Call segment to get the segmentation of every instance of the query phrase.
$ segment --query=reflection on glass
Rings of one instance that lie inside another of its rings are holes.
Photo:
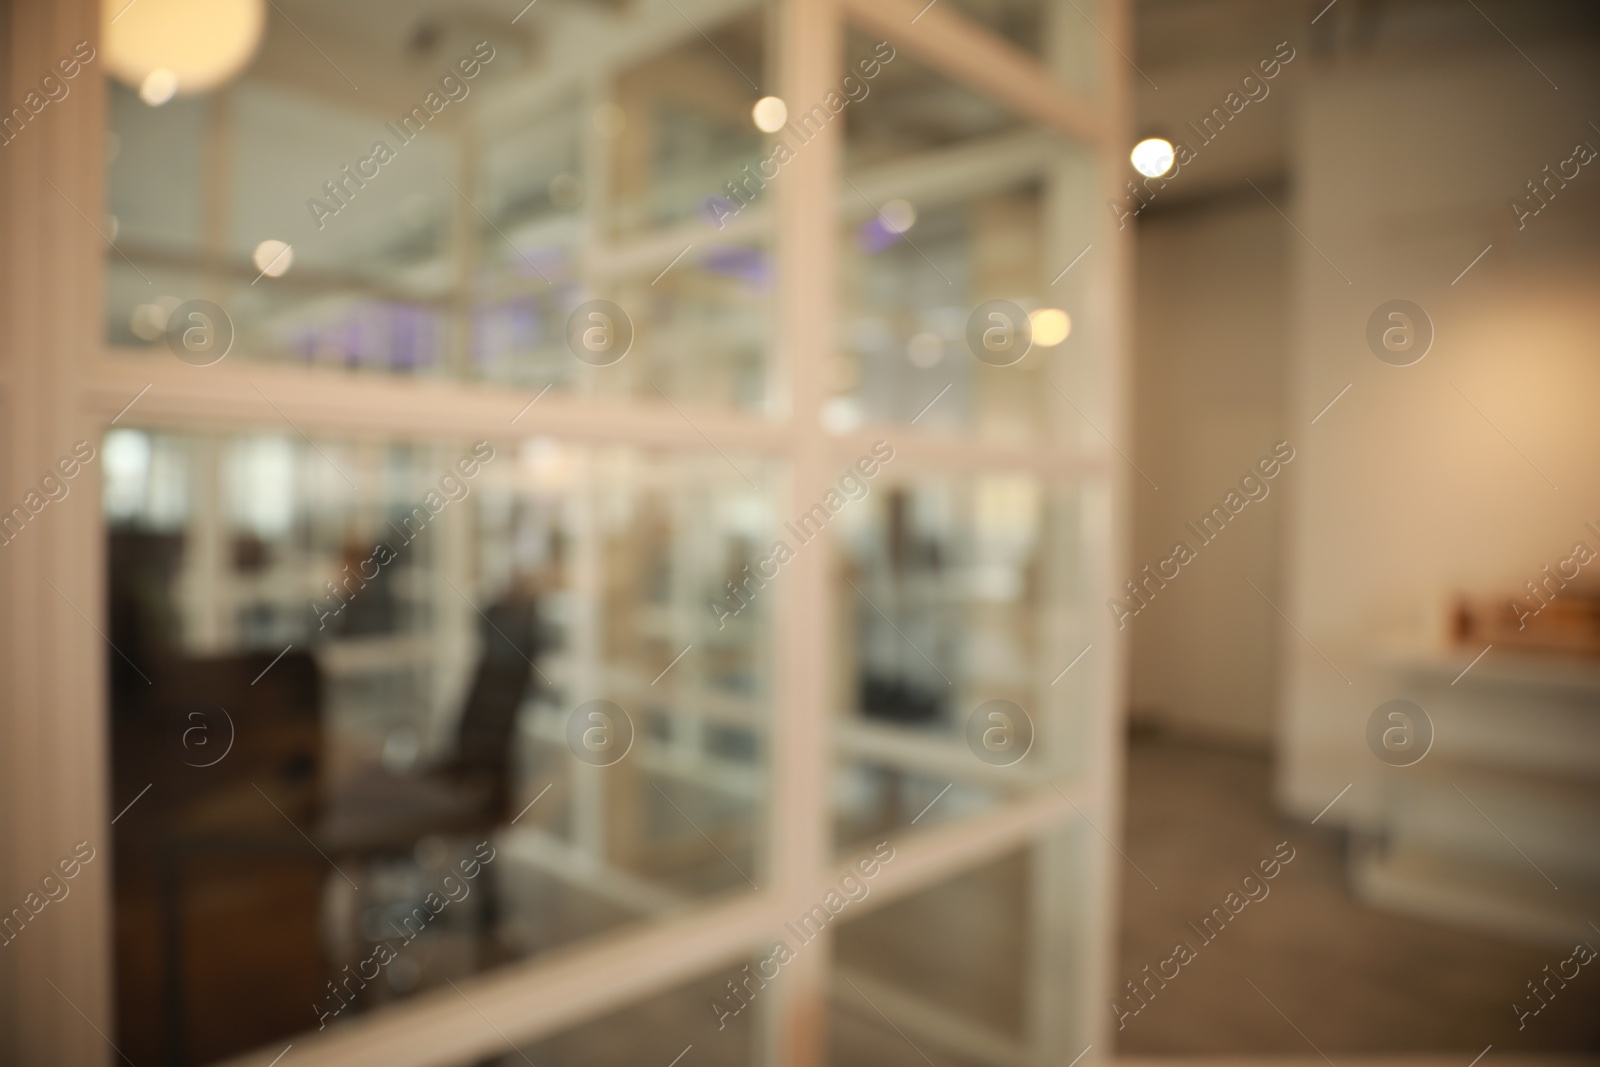
[[[750,456],[660,455],[619,448],[585,450],[538,439],[519,446],[310,442],[276,433],[212,437],[116,429],[105,438],[115,796],[151,792],[117,828],[118,1002],[128,1044],[153,1059],[208,1060],[309,1028],[333,1027],[396,998],[677,908],[707,894],[744,891],[761,875],[770,628],[761,610],[724,631],[704,605],[770,531],[770,507],[767,468]]]
[[[972,20],[980,23],[1014,46],[1038,55],[1045,51],[1045,34],[1047,10],[1052,4],[1047,0],[951,0],[951,6]],[[1058,2],[1054,6],[1058,8],[1065,6]]]
[[[869,848],[891,831],[911,828],[929,829],[989,811],[1004,803],[1016,790],[1004,782],[955,781],[936,770],[907,769],[907,760],[890,756],[871,758],[841,758],[834,771],[836,855],[844,858]],[[854,742],[853,738],[846,741],[846,748]]]
[[[990,1048],[1022,1045],[1029,1002],[1030,955],[1041,934],[1033,908],[1034,853],[1025,849],[857,917],[847,914],[837,937],[838,970],[851,981],[837,997],[836,1048],[883,1049],[883,1055],[899,1057],[893,1042],[906,1043],[872,1006],[872,1002],[901,1006],[901,1019],[937,1016],[964,1024],[960,1029],[987,1037]],[[918,1032],[915,1042],[942,1063],[958,1061],[961,1050],[941,1045],[936,1035]],[[877,1056],[865,1056],[845,1062],[881,1062]],[[908,1003],[922,1010],[906,1011]]]
[[[584,110],[580,97],[568,93],[542,108],[518,108],[486,123],[476,177],[480,187],[474,203],[481,214],[464,220],[473,235],[474,264],[466,372],[476,377],[526,385],[569,384],[582,369],[564,343],[566,314],[583,299],[580,266],[587,186],[583,179]],[[458,211],[466,205],[455,196]]]
[[[393,42],[377,46],[359,22],[299,0],[271,7],[265,43],[247,71],[227,86],[153,107],[115,81],[109,93],[108,234],[105,336],[114,346],[165,355],[173,310],[200,298],[223,307],[235,330],[231,360],[281,362],[366,372],[448,377],[659,399],[659,395],[763,413],[773,409],[767,373],[770,251],[754,225],[735,242],[712,231],[728,185],[765,157],[768,140],[750,113],[765,79],[763,12],[749,8],[690,23],[669,0],[655,0],[574,20],[532,11],[516,27],[458,6],[416,18]],[[609,361],[590,360],[571,341],[571,318],[597,297],[620,304],[639,342]],[[288,23],[318,21],[320,56]],[[283,259],[256,262],[265,241],[287,244]],[[360,93],[334,73],[348,66]]]
[[[903,52],[853,32],[846,38],[845,67],[849,72],[877,72],[866,81],[867,95],[853,100],[843,111],[846,123],[845,162],[847,172],[889,161],[901,160],[932,149],[951,147],[976,138],[990,137],[1023,129],[1023,121],[996,104],[947,78]]]
[[[1056,78],[1078,92],[1091,97],[1100,95],[1101,62],[1105,39],[1099,34],[1113,32],[1112,17],[1097,0],[948,0],[952,8],[996,34],[1007,43],[1030,54],[1045,64]]]
[[[916,418],[920,429],[946,432],[973,426],[997,436],[1042,436],[1056,398],[1042,380],[1055,350],[1038,346],[1014,364],[995,366],[978,361],[969,345],[969,325],[980,303],[1005,299],[1025,312],[1043,307],[1041,195],[1033,184],[947,202],[919,197],[915,223],[902,235],[888,231],[879,215],[849,225],[841,264],[846,305],[842,351],[830,383],[837,390],[824,415],[830,428],[847,431],[868,420],[906,422]],[[995,324],[979,315],[979,336]]]
[[[842,191],[840,352],[827,366],[824,380],[833,393],[822,414],[827,428],[844,433],[869,422],[915,422],[922,432],[974,431],[984,436],[1015,441],[1078,437],[1083,431],[1066,402],[1079,391],[1084,336],[1073,323],[1085,304],[1075,278],[1060,285],[1074,233],[1089,230],[1058,207],[1065,184],[1087,177],[1083,159],[1050,136],[1026,127],[1016,117],[902,54],[884,64],[868,96],[846,109],[846,184]],[[869,50],[866,39],[851,37],[847,57],[865,56]],[[996,328],[1004,333],[999,351],[989,344]]]
[[[728,967],[522,1048],[490,1062],[506,1065],[532,1063],[544,1067],[628,1067],[639,1064],[673,1067],[675,1057],[682,1057],[676,1067],[743,1067],[760,1061],[756,1045],[759,1031],[759,990],[742,967]],[[751,984],[751,1009],[727,1014],[719,1020],[709,1008],[715,1001],[731,1000],[728,985],[744,981]]]
[[[635,335],[632,351],[618,364],[591,372],[592,387],[601,394],[683,397],[696,404],[714,404],[760,413],[774,409],[779,390],[769,387],[767,359],[774,266],[768,243],[734,243],[699,241],[667,270],[652,264],[649,272],[618,276],[605,289],[607,296],[628,313]]]
[[[681,42],[629,67],[616,79],[613,101],[596,118],[602,135],[612,147],[610,180],[613,199],[609,226],[618,235],[657,230],[696,220],[709,221],[711,197],[726,196],[725,183],[742,178],[744,169],[764,158],[766,139],[751,117],[754,104],[764,95],[756,86],[767,84],[763,47],[764,19],[753,12],[707,28],[707,36],[687,35]]]
[[[911,484],[885,486],[841,517],[840,636],[836,647],[842,759],[835,781],[839,840],[848,843],[916,823],[922,826],[981,810],[1003,800],[1007,792],[1074,769],[1081,742],[1084,674],[1070,681],[1057,673],[1083,644],[1071,645],[1087,623],[1079,616],[1081,508],[1075,495],[1050,491],[1032,476],[993,474],[964,479],[923,479]]]

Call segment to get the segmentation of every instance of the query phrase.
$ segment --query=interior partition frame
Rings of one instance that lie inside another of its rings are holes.
[[[105,204],[105,94],[89,79],[0,154],[0,436],[0,500],[14,501],[78,439],[96,441],[136,395],[140,423],[173,428],[282,427],[284,414],[309,433],[453,441],[508,422],[527,397],[469,383],[362,380],[307,369],[224,363],[199,376],[172,361],[145,362],[110,350],[101,334],[106,248],[93,223]],[[42,923],[0,954],[0,1064],[115,1064],[110,823],[127,798],[109,796],[104,528],[94,467],[50,516],[49,536],[28,536],[0,552],[0,901],[15,901],[78,840],[104,846],[74,883],[71,920]],[[767,886],[760,891],[706,903],[665,923],[635,927],[461,983],[473,1003],[451,993],[415,997],[330,1032],[294,1038],[297,1062],[330,1065],[452,1064],[505,1051],[505,1037],[529,1042],[745,958],[841,873],[832,855],[829,797],[835,747],[827,686],[832,550],[825,538],[797,558],[778,622]],[[787,501],[795,514],[811,505],[858,442],[823,434],[821,368],[836,348],[840,134],[835,125],[800,152],[775,192],[780,372],[788,377],[790,414],[781,422],[686,406],[693,428],[664,404],[550,396],[509,435],[701,450],[701,430],[724,446],[748,449],[788,462]],[[1044,65],[950,8],[902,0],[781,0],[776,6],[780,94],[791,102],[821,99],[837,82],[847,19],[1019,112],[1100,151],[1104,196],[1121,182],[1109,158],[1127,123],[1123,78],[1108,40],[1099,101],[1069,91]],[[906,836],[870,899],[877,908],[1068,826],[1083,812],[1115,835],[1121,650],[1114,633],[1102,623],[1107,656],[1094,704],[1094,770],[1063,792],[1044,788],[988,814]],[[897,459],[910,467],[1022,468],[1095,486],[1103,502],[1096,555],[1110,573],[1120,562],[1115,531],[1125,527],[1124,473],[1108,450],[1084,449],[1058,439],[1026,447],[945,438],[897,429]],[[819,1067],[826,1059],[830,959],[825,941],[775,985],[761,1039],[766,1062],[777,1067]],[[34,86],[41,57],[66,56],[80,39],[98,44],[101,5],[94,0],[0,4],[7,42],[2,99],[18,100]],[[1110,850],[1092,838],[1080,860],[1088,874],[1086,956],[1077,966],[1092,986],[1108,977]],[[1115,301],[1123,290],[1126,242],[1102,222]],[[1126,47],[1125,0],[1104,0],[1102,28]],[[1106,359],[1113,398],[1121,396],[1120,326]],[[1090,1015],[1074,1023],[1103,1051],[1105,1021]],[[281,1050],[275,1045],[232,1061],[266,1067]],[[1125,440],[1120,406],[1103,429]]]

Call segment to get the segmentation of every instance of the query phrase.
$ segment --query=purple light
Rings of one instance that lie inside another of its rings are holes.
[[[881,216],[876,215],[857,229],[857,239],[863,250],[869,254],[875,254],[895,245],[902,239],[902,235],[889,230]]]
[[[770,258],[762,249],[739,245],[727,246],[715,246],[707,250],[702,262],[705,273],[737,278],[759,290],[766,290],[771,286],[773,273]]]

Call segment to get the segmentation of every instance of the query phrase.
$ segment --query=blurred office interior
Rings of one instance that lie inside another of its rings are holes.
[[[1588,962],[1600,925],[1600,427],[1599,272],[1600,18],[1585,3],[1428,0],[346,0],[2,0],[0,579],[0,1063],[1064,1066],[1100,1062],[1572,1063],[1600,1054],[1600,978]]]

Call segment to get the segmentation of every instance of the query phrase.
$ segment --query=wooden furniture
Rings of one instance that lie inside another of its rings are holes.
[[[113,702],[113,778],[117,795],[141,797],[114,828],[119,1016],[127,1021],[121,1043],[131,1057],[180,1065],[211,1062],[274,1036],[280,1026],[302,1024],[322,981],[317,918],[326,867],[299,830],[312,824],[319,801],[321,691],[318,671],[310,654],[290,651],[277,660],[260,653],[199,657],[168,655],[143,660],[152,681],[117,688]],[[241,1002],[239,975],[271,976]]]

